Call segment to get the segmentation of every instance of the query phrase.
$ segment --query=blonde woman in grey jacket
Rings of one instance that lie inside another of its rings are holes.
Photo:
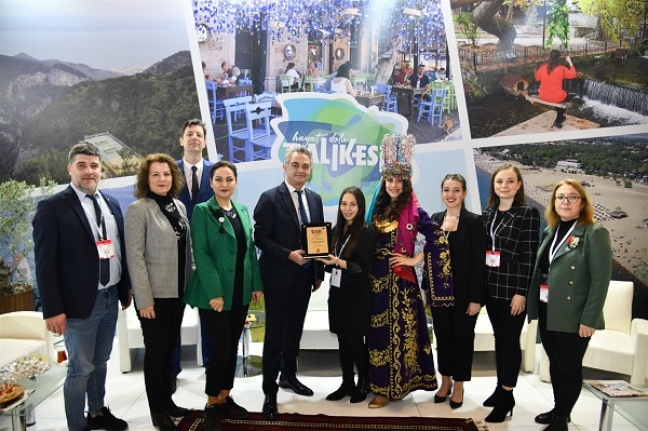
[[[174,417],[185,416],[188,412],[187,408],[177,407],[171,397],[171,372],[173,351],[179,336],[185,307],[182,298],[191,273],[192,256],[189,224],[184,205],[175,198],[183,187],[183,176],[173,158],[165,154],[151,154],[142,162],[137,177],[134,195],[139,199],[128,207],[125,217],[125,236],[127,260],[131,275],[135,305],[143,332],[145,349],[144,368],[145,385],[153,425],[160,430],[175,430]]]

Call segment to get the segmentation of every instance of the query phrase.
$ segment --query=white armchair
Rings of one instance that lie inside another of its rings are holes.
[[[118,316],[117,329],[120,363],[120,369],[122,373],[130,372],[132,368],[132,362],[136,348],[144,348],[144,343],[140,323],[133,305],[125,310],[120,310]],[[196,357],[198,366],[202,366],[202,353],[200,324],[198,310],[187,306],[184,313],[181,330],[181,343],[183,346],[188,345],[196,345]]]
[[[630,376],[630,383],[644,385],[646,377],[648,358],[648,320],[642,319],[631,319],[634,291],[633,282],[617,281],[611,281],[603,310],[606,329],[596,331],[591,339],[583,360],[583,367],[592,368]],[[540,380],[550,382],[548,357],[542,348],[540,363]]]
[[[520,343],[522,351],[522,360],[521,369],[526,372],[530,373],[534,372],[535,368],[536,335],[537,331],[537,320],[533,320],[531,323],[525,322],[520,337]],[[493,329],[486,311],[486,307],[482,307],[477,319],[475,330],[474,351],[495,351],[495,346]]]
[[[51,360],[55,360],[54,349],[53,334],[46,329],[46,325],[41,312],[31,311],[17,311],[3,314],[0,314],[0,366],[10,363],[19,358],[33,353],[44,354]]]

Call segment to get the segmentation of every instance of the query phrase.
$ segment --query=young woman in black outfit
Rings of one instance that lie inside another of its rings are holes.
[[[369,391],[369,364],[368,353],[364,338],[367,334],[370,324],[370,308],[371,294],[368,273],[375,251],[377,240],[377,234],[373,227],[365,223],[365,198],[359,187],[348,187],[341,192],[336,225],[333,230],[332,242],[334,254],[318,259],[326,265],[325,270],[331,273],[328,307],[330,331],[337,335],[339,346],[339,356],[343,379],[341,387],[325,398],[330,401],[338,401],[349,395],[351,404],[364,401]],[[354,364],[359,376],[357,386],[354,380]]]
[[[463,204],[467,191],[465,178],[458,174],[449,174],[442,180],[442,198],[447,210],[432,215],[432,219],[441,226],[449,243],[454,285],[455,305],[451,307],[432,307],[432,315],[437,347],[438,369],[442,377],[441,385],[434,397],[434,403],[443,403],[450,396],[449,406],[454,409],[461,407],[463,403],[463,381],[470,381],[474,346],[474,328],[485,296],[484,279],[484,250],[486,246],[486,232],[483,226],[482,217],[466,210]]]
[[[506,162],[492,174],[488,207],[484,211],[484,225],[487,231],[486,266],[486,284],[487,288],[486,307],[493,328],[495,341],[496,364],[498,383],[495,391],[483,404],[494,407],[493,411],[485,418],[486,422],[503,422],[507,414],[512,412],[515,402],[513,395],[513,389],[516,385],[521,362],[520,334],[526,317],[526,301],[539,241],[539,210],[526,204],[522,176],[519,168]]]

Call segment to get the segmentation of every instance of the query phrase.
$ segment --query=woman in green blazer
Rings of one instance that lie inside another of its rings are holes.
[[[229,395],[233,386],[236,364],[238,343],[244,327],[250,301],[256,303],[262,298],[262,287],[259,266],[253,241],[252,228],[247,206],[230,201],[237,185],[237,169],[231,162],[219,161],[211,167],[210,180],[215,196],[195,207],[192,220],[192,242],[196,268],[183,300],[193,307],[198,307],[201,320],[205,322],[212,346],[211,359],[206,372],[206,392],[208,399],[204,415],[205,431],[220,430],[220,414],[224,413],[232,418],[241,419],[247,417],[248,413],[244,408],[235,403]]]
[[[590,340],[596,329],[604,329],[603,309],[611,276],[612,253],[609,232],[593,220],[594,208],[581,183],[572,179],[561,180],[555,187],[545,213],[548,226],[542,235],[528,296],[528,320],[538,319],[542,344],[549,358],[551,382],[553,387],[555,408],[539,415],[534,420],[539,423],[550,424],[544,431],[567,431],[570,413],[580,394],[582,383],[582,361]]]

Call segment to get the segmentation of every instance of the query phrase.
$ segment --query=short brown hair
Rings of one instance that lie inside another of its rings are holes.
[[[148,179],[151,163],[166,163],[169,167],[172,177],[172,185],[169,191],[169,196],[176,198],[184,186],[185,181],[180,169],[173,158],[167,154],[159,153],[155,153],[147,156],[141,163],[136,178],[134,196],[139,199],[146,197],[150,190],[148,182]]]
[[[594,217],[594,208],[592,203],[588,196],[586,191],[580,182],[574,179],[569,178],[560,181],[555,185],[545,211],[545,218],[549,227],[554,228],[559,224],[560,218],[555,209],[555,200],[557,189],[564,185],[568,185],[576,189],[581,199],[580,201],[583,206],[579,215],[577,225],[580,226],[592,224],[595,222]]]
[[[182,127],[181,137],[183,137],[185,132],[187,128],[197,125],[202,127],[205,138],[207,133],[205,124],[199,119],[190,119],[186,121],[185,121]]]

